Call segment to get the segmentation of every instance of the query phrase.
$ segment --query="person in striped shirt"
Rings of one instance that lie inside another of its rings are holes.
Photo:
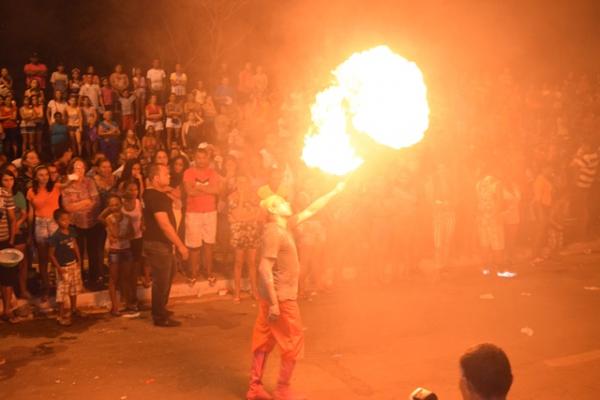
[[[576,241],[584,240],[586,236],[590,216],[590,195],[592,187],[595,182],[598,169],[599,159],[598,151],[592,147],[590,143],[584,143],[578,150],[571,163],[574,179],[572,199],[572,209],[573,215],[577,221],[576,229],[574,235]]]

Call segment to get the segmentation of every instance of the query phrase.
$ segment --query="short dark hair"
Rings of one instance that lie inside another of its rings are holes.
[[[121,197],[121,196],[115,193],[109,193],[106,199],[106,204],[108,204],[108,203],[111,199],[115,198],[119,200],[119,202],[122,202]]]
[[[463,375],[466,380],[479,395],[485,399],[497,397],[505,397],[509,391],[513,381],[513,377],[509,360],[504,351],[496,345],[485,343],[471,348],[467,350],[460,360],[460,365]]]
[[[57,208],[53,213],[53,218],[56,222],[57,221],[59,220],[61,216],[68,214],[69,214],[69,212],[62,208]]]
[[[168,168],[166,165],[158,164],[154,163],[150,165],[148,169],[148,180],[151,182],[155,176],[158,176],[161,167]]]

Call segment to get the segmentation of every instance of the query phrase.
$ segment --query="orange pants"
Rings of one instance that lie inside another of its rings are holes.
[[[297,302],[292,300],[279,302],[280,316],[274,321],[269,321],[268,317],[269,309],[269,303],[263,300],[259,301],[259,312],[254,326],[252,342],[252,353],[259,351],[269,353],[277,343],[281,349],[281,357],[287,359],[296,360],[303,357],[304,349],[304,340],[303,327]]]

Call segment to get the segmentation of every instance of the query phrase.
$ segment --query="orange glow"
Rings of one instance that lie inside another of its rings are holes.
[[[311,109],[312,125],[306,137],[302,157],[307,165],[335,175],[344,175],[358,168],[364,161],[357,153],[350,140],[350,132],[367,135],[380,144],[396,149],[410,147],[421,140],[429,124],[429,108],[427,100],[427,89],[421,72],[417,65],[392,52],[387,46],[379,46],[372,49],[354,54],[332,72],[335,77],[334,84],[318,94]]]

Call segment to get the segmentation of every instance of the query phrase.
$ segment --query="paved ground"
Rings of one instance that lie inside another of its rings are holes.
[[[488,340],[501,345],[508,353],[513,365],[515,380],[511,399],[597,399],[600,391],[600,291],[583,289],[591,286],[600,287],[600,256],[571,256],[562,263],[535,267],[523,266],[515,278],[507,279],[487,277],[472,271],[460,271],[438,284],[421,279],[379,289],[348,287],[301,304],[307,337],[306,357],[299,365],[294,383],[311,399],[405,399],[415,386],[424,386],[435,390],[442,399],[458,399],[458,358],[466,347]],[[208,399],[223,400],[243,398],[247,380],[250,334],[256,310],[248,299],[239,306],[221,297],[214,301],[171,305],[184,326],[174,329],[158,329],[151,326],[147,313],[134,320],[108,318],[101,315],[89,317],[67,329],[60,328],[52,320],[35,320],[14,326],[0,324],[0,352],[9,360],[0,369],[0,392],[5,399]],[[276,356],[271,359],[266,379],[267,386],[272,388],[278,363]],[[521,328],[531,328],[533,336],[521,333]],[[494,299],[480,299],[485,294],[492,295]]]

